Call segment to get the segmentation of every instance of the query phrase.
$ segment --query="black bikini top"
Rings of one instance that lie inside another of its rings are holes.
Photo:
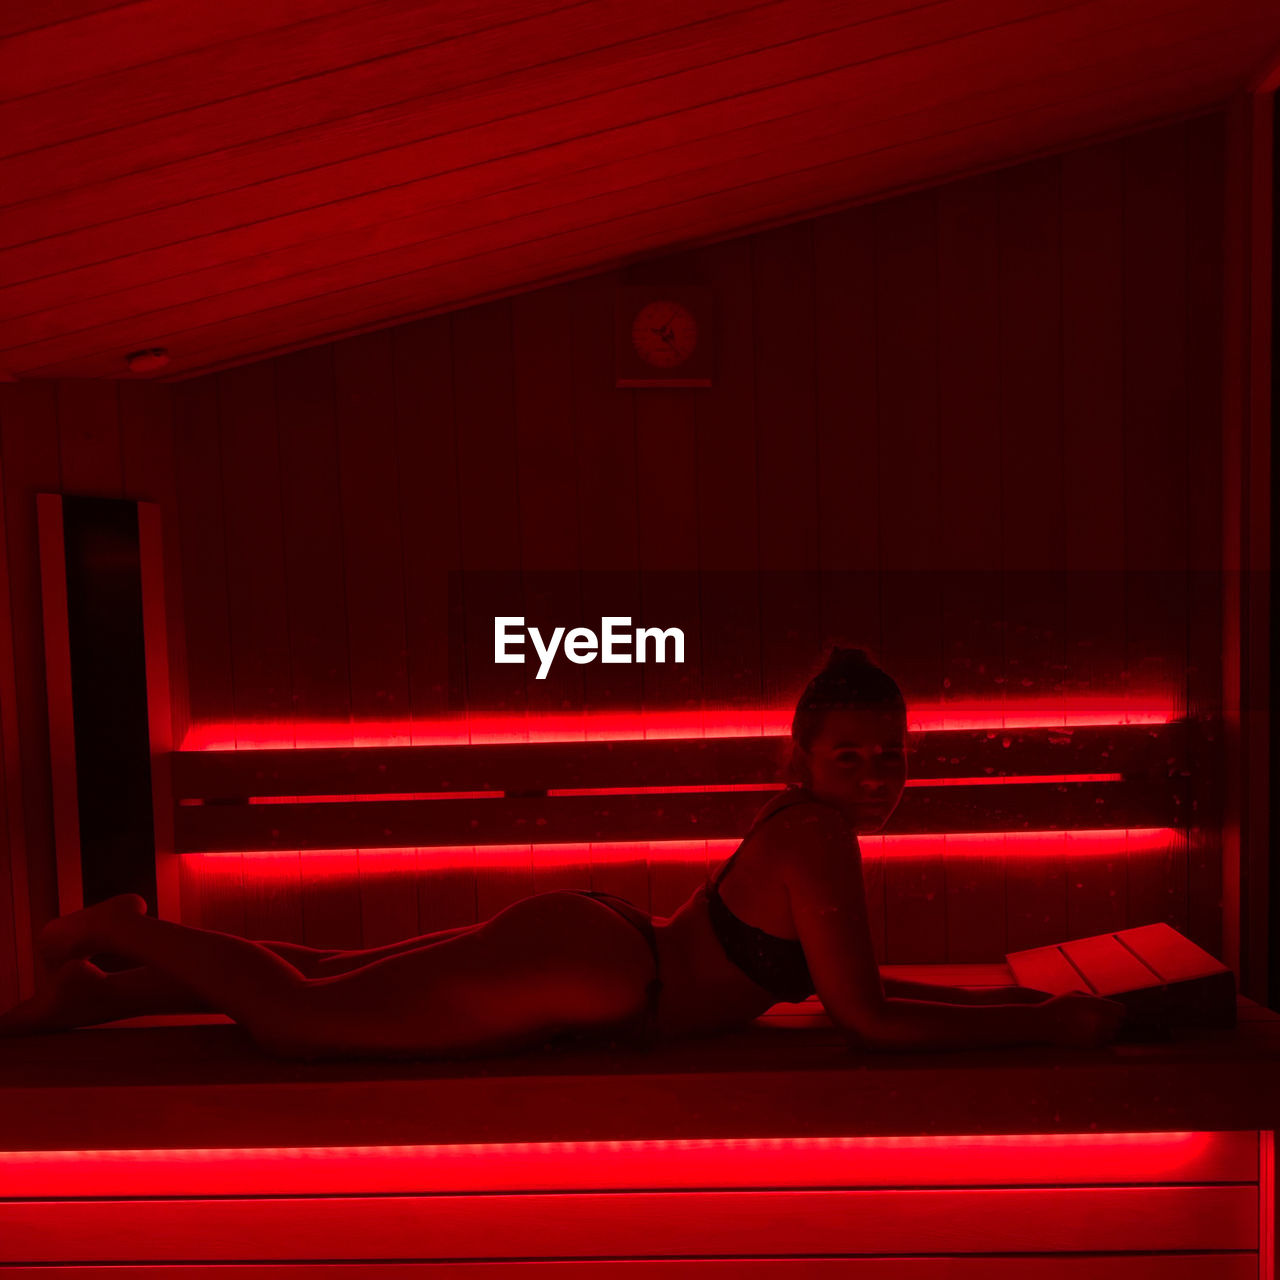
[[[739,846],[706,884],[706,896],[711,926],[728,958],[751,979],[779,1000],[799,1002],[814,994],[815,990],[800,940],[777,937],[748,924],[734,915],[720,897],[718,885],[752,833],[776,813],[793,804],[812,801],[814,797],[802,787],[789,787],[763,806]]]

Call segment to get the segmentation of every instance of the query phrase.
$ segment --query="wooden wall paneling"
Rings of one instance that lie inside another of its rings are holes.
[[[1018,167],[1003,176],[999,196],[1000,436],[1004,557],[1006,728],[1029,719],[1065,726],[1065,504],[1063,481],[1060,165],[1055,158]],[[1007,864],[1008,947],[1015,950],[1055,942],[1067,936],[1066,838],[1037,840],[1034,853],[1011,857]],[[1030,703],[1030,716],[1014,720],[1012,707]]]
[[[762,671],[762,701],[767,713],[788,716],[806,682],[822,666],[818,543],[815,309],[813,225],[805,221],[752,237],[752,261]]]
[[[680,629],[684,635],[684,664],[676,665],[669,644],[662,665],[649,660],[641,666],[642,721],[646,738],[662,736],[669,731],[665,721],[676,714],[686,733],[703,733],[702,664],[699,585],[697,576],[698,544],[695,400],[704,393],[699,389],[651,388],[634,391],[640,576],[638,625]],[[652,881],[649,843],[632,842],[627,862],[644,876],[643,896],[635,900],[649,909]],[[663,277],[679,281],[690,278],[677,267]]]
[[[939,444],[937,195],[924,191],[877,206],[876,280],[879,454],[882,637],[880,652],[872,655],[898,682],[907,703],[909,729],[918,717],[936,712],[942,690],[941,576],[941,475]],[[885,865],[886,917],[886,960],[891,963],[941,963],[947,956],[946,889],[942,839],[930,836],[901,838],[892,842]]]
[[[286,561],[277,406],[276,361],[247,365],[218,375],[227,588],[237,747],[294,747],[297,740],[294,721]],[[302,888],[299,859],[295,852],[247,851],[242,858],[246,935],[260,940],[303,940]]]
[[[817,367],[814,239],[811,221],[782,227],[751,238],[754,395],[756,402],[756,441],[761,677],[761,704],[767,717],[786,723],[805,684],[822,666],[818,477]]]
[[[1124,340],[1125,362],[1124,439],[1127,696],[1132,700],[1152,701],[1176,715],[1185,713],[1188,620],[1186,563],[1188,522],[1187,319],[1187,142],[1185,125],[1179,124],[1131,141],[1125,152]],[[1187,927],[1187,858],[1186,837],[1181,832],[1156,848],[1129,849],[1129,925],[1163,920],[1181,931]]]
[[[750,238],[742,237],[706,247],[698,255],[700,278],[712,292],[715,356],[712,385],[693,396],[696,498],[694,506],[701,609],[699,628],[704,719],[708,732],[756,735],[763,732],[758,578],[757,433],[753,370],[753,297]]]
[[[188,666],[190,717],[194,743],[216,726],[219,744],[231,747],[235,712],[226,549],[217,377],[208,377],[185,382],[174,389],[174,460],[179,518],[178,534],[183,582],[188,585],[183,600]],[[218,854],[184,858],[182,868],[182,906],[184,923],[245,935],[243,858],[241,854]]]
[[[653,662],[654,646],[647,646],[648,661],[641,665],[643,707],[647,737],[664,735],[670,715],[678,715],[682,734],[703,732],[702,660],[699,630],[697,482],[695,403],[702,389],[654,388],[635,391],[638,525],[641,573],[639,625],[678,628],[685,634],[684,663],[673,662],[674,648],[665,644],[664,663]]]
[[[511,300],[502,300],[456,313],[452,319],[455,409],[457,428],[459,486],[462,495],[460,547],[464,576],[464,618],[468,700],[474,739],[528,741],[527,684],[536,668],[529,667],[532,645],[525,642],[525,664],[495,663],[494,617],[525,614],[521,577],[520,510]],[[514,845],[477,849],[477,902],[480,920],[533,893],[532,847]]]
[[[571,287],[564,285],[515,296],[511,302],[514,412],[519,504],[519,545],[527,622],[549,638],[555,626],[600,625],[582,614],[579,556],[578,480],[574,448],[573,411],[573,323],[575,296]],[[526,702],[530,719],[530,738],[584,739],[582,667],[557,656],[544,678],[540,678],[534,652],[529,652],[532,665],[525,670]]]
[[[834,645],[864,647],[878,655],[881,648],[880,582],[880,501],[878,482],[876,295],[876,212],[869,205],[814,220],[815,390],[817,449],[820,652],[824,654]],[[883,838],[866,836],[860,842],[868,915],[876,955],[882,962],[885,954],[885,869]]]
[[[646,738],[662,737],[674,730],[683,736],[705,734],[699,562],[697,405],[709,388],[642,388],[633,390],[634,405],[639,583],[638,625],[681,629],[685,639],[684,664],[674,664],[672,648],[667,644],[664,664],[648,660],[640,666],[642,723]],[[691,253],[641,263],[624,273],[627,285],[705,284],[701,254]],[[637,902],[650,910],[653,862],[666,863],[661,851],[654,860],[648,843],[632,842],[626,862],[645,878]]]
[[[401,532],[397,494],[396,426],[392,334],[384,331],[337,343],[333,349],[333,377],[352,735],[354,746],[376,743],[408,745],[409,690]],[[324,864],[317,886],[325,906],[324,943],[331,946],[373,945],[417,933],[417,903],[408,889],[417,872],[413,855],[374,848],[353,850]],[[313,856],[304,852],[304,864]]]
[[[403,542],[404,598],[410,696],[410,738],[413,743],[468,742],[461,592],[457,588],[461,567],[458,466],[453,397],[453,352],[450,317],[439,317],[397,328],[392,332],[396,423],[397,490]],[[476,923],[475,852],[471,846],[450,850],[415,849],[418,929],[427,932]]]
[[[1115,712],[1123,698],[1125,596],[1123,415],[1124,397],[1123,294],[1124,212],[1124,143],[1110,143],[1064,155],[1061,160],[1063,486],[1066,548],[1066,699],[1069,724]],[[1128,920],[1127,857],[1123,833],[1067,837],[1067,936],[1084,937],[1123,928]]]
[[[614,343],[615,293],[625,280],[619,273],[606,273],[572,286],[574,430],[580,527],[581,603],[583,618],[596,627],[604,614],[641,619],[638,476],[635,391],[617,388]],[[641,737],[643,733],[643,669],[637,664],[594,664],[582,666],[587,738]],[[650,899],[647,864],[635,862],[636,851],[605,840],[588,848],[592,890],[616,893],[648,909]]]
[[[343,563],[349,642],[351,712],[355,745],[378,743],[408,745],[409,688],[405,637],[403,573],[400,558],[402,531],[397,502],[389,500],[397,493],[396,414],[392,332],[384,331],[334,344],[333,359],[341,502]]]
[[[1214,955],[1222,954],[1222,841],[1221,834],[1223,743],[1220,723],[1222,712],[1222,370],[1225,153],[1225,115],[1219,112],[1188,122],[1187,240],[1188,262],[1187,304],[1188,504],[1187,539],[1188,610],[1187,715],[1212,729],[1211,740],[1191,764],[1187,935]]]
[[[878,584],[879,562],[879,495],[877,487],[876,248],[876,218],[873,208],[861,207],[813,221],[815,384],[819,526],[820,650],[824,655],[832,644],[863,646],[877,652],[881,640]]]
[[[165,621],[168,650],[172,742],[180,747],[190,726],[185,630],[183,612],[183,585],[174,450],[174,388],[167,385],[122,380],[118,385],[123,484],[125,496],[158,504],[161,515],[161,536],[164,565]]]
[[[60,490],[56,388],[50,384],[21,384],[4,388],[3,415],[0,419],[0,453],[4,458],[5,510],[9,573],[9,605],[12,628],[18,749],[10,757],[10,768],[21,768],[22,807],[31,926],[34,932],[58,912],[51,798],[48,712],[45,688],[45,665],[41,618],[41,594],[35,494]]]
[[[119,498],[123,495],[122,461],[118,399],[119,383],[113,381],[67,380],[56,383],[59,451],[63,493]]]
[[[754,313],[750,239],[743,237],[705,247],[697,255],[699,279],[711,291],[715,346],[712,385],[693,396],[694,457],[691,463],[696,490],[693,507],[700,612],[697,627],[704,733],[754,736],[763,733],[758,540],[756,409],[754,394]],[[650,856],[652,910],[659,914],[673,913],[714,866],[718,866],[736,842],[702,843]]]
[[[406,372],[394,330],[384,333],[376,346],[368,340],[359,360],[363,383],[358,411],[352,411],[342,453],[344,576],[348,606],[353,733],[360,743],[360,700],[374,696],[371,729],[377,740],[408,744],[412,741],[412,679],[408,633],[408,550],[400,490],[406,479],[398,448],[407,425],[399,405],[401,393],[413,405],[417,392],[404,386]],[[371,947],[417,935],[421,930],[418,903],[418,855],[413,848],[365,848],[356,851],[361,917],[362,946]],[[353,447],[363,460],[352,470],[350,462]],[[435,622],[447,634],[447,613]]]
[[[571,285],[573,301],[573,439],[575,443],[582,577],[582,617],[597,618],[609,613],[640,617],[639,511],[636,494],[635,391],[614,387],[613,317],[615,291],[622,286],[622,274],[611,271]],[[637,735],[641,706],[641,671],[636,665],[592,663],[581,669],[586,701],[586,735],[591,739]]]
[[[336,746],[353,746],[348,615],[344,562],[342,496],[332,347],[323,345],[274,360],[276,418],[279,453],[279,506],[283,513],[283,565],[291,698],[289,718],[298,744],[317,741]],[[283,868],[286,859],[297,859],[300,941],[323,946],[331,935],[335,893],[343,899],[335,921],[339,936],[353,937],[350,901],[358,892],[350,855],[298,851],[275,853]]]
[[[7,508],[9,497],[5,481],[4,424],[16,405],[8,388],[0,388],[0,769],[0,823],[0,938],[9,938],[10,948],[0,944],[0,990],[9,1006],[34,992],[34,970],[23,797],[23,784],[19,738],[18,702],[14,636],[15,624],[9,565]]]
[[[991,176],[948,185],[938,191],[938,399],[941,417],[939,439],[942,600],[942,727],[955,728],[981,722],[999,724],[1003,697],[1003,586],[1001,578],[1001,494],[999,388],[999,176]],[[954,963],[998,961],[1006,954],[1006,842],[1003,834],[948,834],[944,839],[948,961]]]
[[[520,576],[520,499],[517,464],[511,314],[510,299],[456,312],[452,318],[455,412],[457,425],[458,481],[462,496],[460,545],[464,574],[468,705],[472,713],[473,739],[527,741],[527,684],[531,645],[525,644],[526,665],[494,663],[494,616],[524,612]]]
[[[573,322],[575,294],[571,287],[561,286],[516,296],[512,301],[514,415],[517,459],[523,604],[527,623],[549,638],[557,627],[588,626],[599,631],[599,619],[583,615],[579,566],[579,508],[573,413]],[[541,680],[536,665],[525,669],[530,738],[585,739],[583,667],[566,660],[561,652]],[[533,888],[537,893],[564,888],[591,888],[591,861],[586,846],[532,847]]]
[[[615,387],[614,316],[615,290],[623,284],[619,273],[609,272],[572,284],[575,449],[580,510],[580,553],[583,617],[592,619],[608,612],[635,618],[640,615],[635,413],[635,392]],[[641,708],[641,673],[638,665],[583,666],[587,738],[609,738],[624,732],[634,735]]]

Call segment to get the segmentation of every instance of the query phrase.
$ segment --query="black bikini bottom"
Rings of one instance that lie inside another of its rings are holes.
[[[654,957],[655,975],[646,988],[646,1004],[639,1014],[617,1028],[634,1047],[645,1047],[656,1038],[656,1021],[659,997],[663,986],[659,953],[655,930],[650,916],[625,899],[617,895],[596,891],[574,890],[578,894],[598,900],[615,911],[639,930],[644,937]]]

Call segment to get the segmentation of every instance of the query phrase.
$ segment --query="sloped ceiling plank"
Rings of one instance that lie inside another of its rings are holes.
[[[123,196],[146,174],[160,185],[142,187],[157,199],[173,188],[188,197],[200,194],[202,178],[217,190],[385,148],[450,127],[448,116],[437,122],[436,111],[449,105],[449,93],[484,105],[480,86],[552,62],[567,64],[544,81],[558,95],[545,102],[564,100],[564,74],[589,72],[592,62],[566,62],[595,53],[608,73],[625,72],[634,58],[687,57],[693,66],[706,38],[716,38],[722,14],[730,44],[738,16],[754,29],[765,12],[765,44],[777,42],[778,2],[742,11],[743,0],[703,0],[697,22],[675,0],[656,0],[642,7],[613,0],[594,0],[585,17],[577,7],[532,15],[521,21],[401,50],[396,53],[127,125],[99,115],[102,131],[27,153],[10,161],[11,187],[0,203],[17,202],[123,178],[102,191],[106,207],[131,212]],[[801,0],[794,20],[800,22],[815,0]],[[310,152],[306,144],[317,136],[325,141]],[[510,111],[511,100],[504,93],[496,102]],[[578,91],[585,94],[595,87],[589,78]],[[886,8],[900,8],[903,0],[887,0]]]
[[[140,0],[104,10],[85,0],[80,18],[28,33],[26,52],[65,44],[66,62],[25,69],[24,87],[50,86],[0,106],[0,148],[49,143],[1,162],[0,253],[0,371],[123,377],[125,353],[143,346],[170,346],[174,376],[454,307],[685,245],[702,243],[1220,105],[1280,40],[1280,7],[1271,0],[703,0],[657,0],[635,8],[621,0],[350,1],[300,21],[297,0],[279,0],[270,19],[233,0],[183,34],[177,0]],[[115,46],[94,50],[88,33],[110,31]]]
[[[99,131],[101,121],[116,127],[151,119],[210,102],[240,97],[255,90],[321,74],[333,68],[388,57],[404,49],[462,37],[553,10],[573,11],[591,0],[566,5],[565,0],[469,0],[465,6],[440,0],[425,5],[421,0],[382,0],[288,27],[266,31],[77,82],[0,105],[0,154],[7,155],[52,145]],[[132,37],[132,15],[126,6],[116,38],[123,43]],[[242,3],[228,6],[243,19],[253,6]]]
[[[31,30],[8,41],[0,48],[0,101],[6,101],[232,40],[284,27],[331,12],[359,8],[359,0],[277,0],[251,8],[239,9],[227,5],[194,3],[190,0],[148,0],[133,6],[128,21],[128,40],[119,39],[121,17],[113,11],[84,16]],[[37,3],[34,7],[37,13],[45,6]]]
[[[246,349],[263,355],[427,314],[422,297],[440,299],[430,310],[445,310],[618,265],[645,255],[717,240],[738,231],[767,226],[849,202],[842,196],[833,200],[830,192],[865,182],[875,194],[928,184],[936,178],[999,166],[1013,147],[1023,154],[1076,142],[1081,127],[1094,137],[1179,111],[1188,87],[1206,96],[1220,95],[1234,78],[1219,65],[1209,65],[1189,80],[1186,69],[1092,94],[1086,112],[1074,98],[957,129],[947,109],[933,111],[935,133],[898,146],[716,190],[673,206],[666,204],[571,228],[489,253],[427,268],[409,276],[284,305],[229,321],[168,335],[187,372],[238,362]],[[33,370],[34,376],[116,376],[121,365],[117,350]]]
[[[112,240],[113,227],[45,243],[44,260],[20,249],[0,254],[0,268],[8,279],[34,281],[0,292],[0,306],[11,315],[28,315],[33,296],[48,306],[108,292],[121,279],[136,282],[168,278],[208,262],[229,262],[352,230],[382,227],[389,220],[575,172],[614,157],[645,156],[680,141],[705,138],[816,108],[835,114],[837,121],[895,115],[902,103],[917,104],[956,92],[940,71],[954,62],[969,82],[998,83],[1027,77],[1022,63],[1009,59],[1009,36],[997,27],[962,40],[922,45],[896,56],[876,55],[844,68],[837,63],[848,55],[831,39],[788,46],[787,83],[772,83],[783,67],[741,69],[722,63],[710,88],[706,74],[677,74],[544,111],[529,111],[487,129],[449,133],[429,146],[378,157],[378,169],[336,164],[306,175],[306,182],[269,183],[209,201],[194,201],[148,219],[133,219],[131,229],[145,227],[162,246],[124,258],[124,244]],[[1094,4],[1059,15],[1043,31],[1045,51],[1033,73],[1050,73],[1073,60],[1096,57],[1097,21],[1107,19],[1104,5]],[[1150,42],[1142,28],[1108,33],[1112,40]],[[77,257],[108,252],[112,258],[76,271]],[[40,278],[56,250],[60,275],[54,281]],[[402,179],[383,190],[366,188],[377,177]],[[733,98],[723,91],[741,87],[747,92]],[[362,177],[367,186],[343,197]],[[431,177],[404,181],[407,174],[421,172]],[[1186,35],[1169,23],[1169,38]]]
[[[515,62],[515,70],[482,78],[438,67],[433,91],[397,108],[394,115],[364,113],[313,131],[279,133],[259,144],[102,184],[87,184],[69,199],[62,196],[0,211],[0,245],[17,245],[36,232],[43,237],[81,225],[94,227],[124,216],[148,214],[150,243],[163,243],[175,220],[165,221],[159,211],[179,204],[188,211],[203,192],[221,197],[220,208],[241,210],[251,200],[259,216],[367,189],[390,174],[442,173],[459,158],[493,155],[494,144],[523,120],[547,120],[545,130],[559,125],[570,137],[609,126],[609,102],[620,95],[623,103],[643,102],[654,115],[654,92],[645,87],[665,78],[664,111],[715,95],[714,78],[731,59],[744,59],[739,75],[745,87],[772,84],[770,51],[779,41],[778,16],[772,9],[702,25],[696,39],[685,28],[661,29],[685,7],[677,0],[655,0],[657,34],[638,42],[612,39],[635,24],[628,0],[600,0],[598,12],[610,19],[599,32],[558,45],[564,56],[550,67],[531,57],[518,40],[472,66],[498,67]],[[786,25],[794,40],[837,32],[849,25],[830,15],[833,0],[803,0]],[[684,72],[684,100],[667,101],[672,79]],[[242,108],[258,116],[261,104],[249,101]],[[196,229],[206,231],[219,225],[205,220]],[[948,0],[948,7],[963,8],[959,0]]]
[[[125,343],[150,323],[168,323],[160,312],[198,297],[197,314],[206,319],[280,301],[281,292],[306,287],[304,272],[314,277],[311,294],[346,286],[352,273],[377,272],[377,257],[393,275],[431,261],[443,237],[467,228],[483,237],[486,223],[559,207],[574,215],[572,202],[689,172],[701,175],[709,161],[788,150],[843,131],[854,121],[864,146],[878,121],[891,121],[914,108],[946,103],[949,92],[938,73],[943,58],[964,72],[966,83],[982,83],[987,101],[1021,87],[1038,91],[1108,54],[1102,66],[1113,67],[1129,42],[1150,43],[1142,27],[1110,32],[1104,44],[1083,16],[1101,17],[1099,5],[1060,14],[1044,33],[1046,53],[1033,69],[1008,56],[1009,31],[1002,29],[833,74],[809,76],[796,84],[668,116],[623,131],[472,170],[463,196],[454,174],[400,186],[386,193],[275,220],[265,243],[254,226],[44,280],[0,291],[0,308],[15,319],[0,322],[0,344],[43,362],[51,353],[23,349],[44,340],[118,322],[126,325],[109,339]],[[1190,38],[1197,57],[1203,48],[1205,17],[1162,28],[1185,60]],[[111,285],[121,279],[146,281],[150,275],[160,279],[112,292]],[[61,308],[22,313],[36,301],[68,303]],[[754,115],[771,120],[769,127],[745,129]],[[203,261],[212,265],[183,274],[181,266]]]
[[[37,30],[77,19],[93,13],[118,7],[119,0],[44,0],[38,5],[26,5],[14,4],[0,10],[0,38],[7,38],[25,32]]]

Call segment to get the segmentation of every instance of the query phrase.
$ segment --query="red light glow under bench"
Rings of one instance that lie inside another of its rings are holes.
[[[756,1139],[433,1147],[25,1153],[9,1159],[2,1190],[24,1197],[0,1203],[5,1258],[90,1264],[94,1262],[257,1259],[234,1275],[300,1274],[307,1260],[360,1257],[362,1262],[326,1263],[324,1275],[549,1275],[661,1275],[782,1274],[786,1266],[814,1274],[869,1276],[1030,1276],[1257,1277],[1258,1191],[1267,1143],[1257,1132],[1171,1132],[1100,1135]],[[197,1269],[170,1265],[159,1274],[188,1275]],[[406,1264],[427,1249],[439,1260]]]

